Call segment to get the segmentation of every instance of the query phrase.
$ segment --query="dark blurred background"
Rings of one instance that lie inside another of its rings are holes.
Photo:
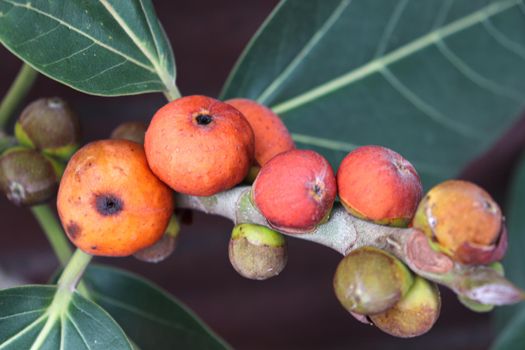
[[[332,291],[332,275],[341,256],[327,248],[297,239],[289,239],[289,264],[281,275],[265,282],[249,281],[238,276],[228,263],[227,246],[232,224],[227,220],[195,213],[193,226],[184,226],[178,248],[173,256],[160,264],[146,264],[132,258],[118,259],[96,259],[100,262],[117,265],[136,272],[152,280],[172,293],[195,311],[199,316],[236,349],[403,349],[450,350],[487,349],[493,337],[489,315],[476,314],[461,306],[452,293],[442,289],[443,300],[442,315],[432,331],[421,337],[409,340],[396,339],[355,321],[338,303]],[[276,4],[278,0],[225,0],[159,1],[154,4],[171,41],[175,53],[178,71],[178,85],[184,95],[195,94],[217,95],[232,66],[251,36]],[[44,283],[57,267],[57,263],[41,230],[28,210],[15,207],[2,196],[0,200],[0,269],[15,279],[36,283]],[[104,98],[85,95],[40,76],[27,101],[45,96],[57,95],[68,99],[81,116],[85,141],[107,138],[111,130],[121,122],[131,120],[148,121],[154,112],[165,103],[163,95],[158,94],[113,98]],[[514,164],[525,143],[525,119],[522,118],[494,148],[467,166],[461,177],[474,181],[483,186],[504,206],[505,195]],[[0,45],[0,95],[7,90],[21,63]]]

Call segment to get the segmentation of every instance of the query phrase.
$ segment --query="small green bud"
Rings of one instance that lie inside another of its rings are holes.
[[[167,228],[166,229],[164,234],[161,239],[151,246],[143,249],[137,252],[133,256],[137,259],[146,262],[153,263],[157,263],[162,261],[166,259],[174,252],[179,235],[180,230],[180,226],[177,218],[174,214],[171,218]]]
[[[404,338],[415,337],[423,334],[431,329],[439,317],[441,305],[441,301],[439,291],[436,285],[417,275],[412,286],[406,295],[397,303],[392,308],[381,314],[369,316],[370,320],[379,328],[383,331],[391,335]]]
[[[400,300],[410,288],[413,282],[412,274],[404,264],[392,255],[382,250],[372,247],[364,247],[353,251],[342,259],[336,270],[333,282],[335,293],[344,308],[351,312],[366,315],[371,315],[384,312]]]
[[[15,134],[20,143],[25,146],[38,149],[49,155],[55,156],[61,159],[67,159],[77,150],[80,138],[80,124],[77,116],[65,101],[57,97],[52,98],[42,98],[35,101],[28,105],[22,112],[15,126]]]
[[[287,262],[287,249],[286,242],[283,235],[266,227],[253,224],[243,224],[235,226],[233,230],[229,245],[229,255],[230,261],[235,270],[241,275],[249,279],[260,280],[264,280],[277,275],[283,270]]]
[[[114,129],[111,134],[111,139],[123,139],[131,141],[142,144],[144,144],[144,140],[147,127],[145,123],[136,121],[129,122],[125,122],[121,124]]]
[[[9,200],[18,205],[33,205],[41,203],[51,198],[56,192],[58,185],[58,177],[55,171],[55,161],[35,150],[21,147],[16,147],[8,150],[0,157],[0,188],[6,195]]]

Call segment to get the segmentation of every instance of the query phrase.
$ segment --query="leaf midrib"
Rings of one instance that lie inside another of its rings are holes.
[[[521,3],[521,0],[507,0],[488,5],[472,13],[442,27],[436,29],[410,42],[387,54],[376,58],[369,62],[338,77],[298,95],[271,107],[274,112],[281,115],[289,111],[311,102],[346,86],[350,85],[375,73],[382,71],[392,64],[405,58],[418,51],[436,44],[446,38],[470,27],[483,22],[483,21],[512,7]]]

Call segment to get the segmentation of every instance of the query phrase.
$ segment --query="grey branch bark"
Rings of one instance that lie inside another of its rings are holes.
[[[289,236],[314,242],[331,248],[343,255],[364,246],[373,246],[392,253],[408,265],[413,272],[439,284],[449,287],[460,296],[482,304],[498,305],[513,304],[525,299],[525,293],[515,286],[494,269],[487,266],[468,266],[453,262],[448,256],[437,252],[431,248],[425,235],[420,231],[410,228],[398,228],[374,224],[357,218],[348,213],[342,206],[336,204],[328,221],[309,233],[295,234],[282,233]],[[177,208],[183,208],[196,210],[209,214],[218,215],[229,219],[236,224],[245,223],[250,223],[262,225],[272,228],[250,200],[250,186],[235,188],[210,197],[200,197],[177,194]]]

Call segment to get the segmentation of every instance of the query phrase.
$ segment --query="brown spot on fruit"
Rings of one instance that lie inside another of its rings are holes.
[[[75,153],[69,162],[61,181],[57,199],[57,205],[60,218],[76,246],[87,253],[104,256],[127,256],[154,244],[162,237],[173,211],[173,200],[172,191],[153,174],[148,166],[142,145],[128,140],[104,140],[88,144]],[[73,225],[72,235],[67,228],[72,222],[82,229],[80,235]],[[118,168],[133,176],[122,176]],[[80,169],[83,176],[76,177]],[[90,162],[91,166],[85,166]]]
[[[69,237],[73,240],[74,240],[80,235],[81,231],[80,226],[75,222],[71,221],[66,227],[66,231]]]
[[[96,209],[101,215],[105,216],[118,215],[123,209],[124,205],[121,199],[115,195],[109,194],[98,194],[95,198],[95,203]]]

